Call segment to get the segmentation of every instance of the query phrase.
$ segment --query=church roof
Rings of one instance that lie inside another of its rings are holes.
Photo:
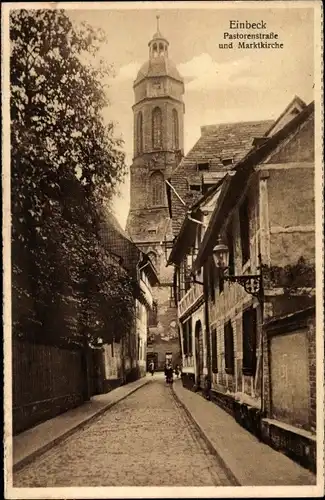
[[[187,207],[193,205],[201,195],[200,191],[193,191],[189,190],[189,185],[202,185],[202,180],[210,178],[210,184],[217,181],[221,178],[232,168],[235,163],[239,161],[251,150],[254,137],[263,137],[274,121],[268,120],[263,121],[257,121],[221,124],[205,126],[201,127],[201,136],[189,153],[184,157],[174,172],[171,179],[171,183],[186,204],[185,208],[173,193],[172,196],[172,209],[173,233],[177,234],[180,229]],[[199,167],[200,163],[208,163],[208,168],[202,171]],[[231,164],[227,164],[226,160],[231,160]]]
[[[145,78],[151,77],[168,76],[183,83],[183,79],[181,76],[174,63],[170,59],[166,57],[161,55],[151,59],[145,62],[141,67],[133,84],[136,85]]]
[[[159,30],[153,35],[152,40],[163,40],[167,42],[168,43],[167,39],[162,34]]]

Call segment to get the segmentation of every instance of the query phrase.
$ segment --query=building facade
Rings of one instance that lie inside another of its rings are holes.
[[[133,162],[130,168],[131,197],[129,214],[127,220],[126,231],[139,248],[149,255],[157,271],[160,285],[153,290],[154,300],[154,310],[150,318],[148,351],[150,359],[154,359],[157,369],[163,369],[166,355],[172,356],[173,362],[178,362],[180,351],[176,309],[172,294],[173,272],[166,264],[173,237],[166,190],[166,180],[170,179],[183,154],[183,129],[184,105],[183,101],[184,85],[183,80],[169,56],[169,41],[160,33],[159,28],[149,43],[149,59],[141,67],[133,85],[135,101],[133,108],[134,120],[134,153]]]
[[[135,284],[134,309],[134,316],[133,327],[124,335],[114,335],[114,325],[112,325],[112,342],[102,347],[101,374],[103,391],[106,392],[120,384],[134,380],[145,375],[146,371],[147,337],[149,326],[149,315],[153,305],[153,288],[159,284],[158,277],[154,265],[149,256],[140,250],[121,227],[111,212],[107,211],[102,213],[101,237],[106,248],[114,257],[117,262],[133,279]]]
[[[206,217],[206,195],[190,208],[191,216],[204,222],[202,226],[184,221],[173,248],[170,261],[177,265],[195,251],[194,263],[191,270],[194,282],[179,302],[178,309],[182,331],[183,381],[188,387],[205,389],[210,398],[235,417],[238,422],[259,437],[313,469],[316,458],[315,423],[315,332],[313,326],[315,238],[314,186],[314,103],[307,106],[296,97],[283,113],[261,137],[254,138],[250,150],[215,187],[215,194],[212,198],[213,212]],[[224,263],[220,261],[222,248],[226,248]]]

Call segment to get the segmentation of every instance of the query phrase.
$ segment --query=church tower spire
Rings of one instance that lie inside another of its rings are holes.
[[[149,51],[149,58],[141,67],[133,84],[134,94],[134,104],[132,108],[134,117],[134,147],[133,162],[130,168],[130,211],[127,219],[126,230],[140,249],[151,256],[162,286],[155,290],[160,331],[166,335],[172,331],[176,340],[175,349],[178,349],[176,325],[176,308],[171,306],[171,296],[173,269],[166,266],[166,246],[171,243],[173,237],[171,223],[169,216],[165,182],[172,174],[183,154],[184,82],[174,63],[169,57],[169,40],[160,32],[159,16],[157,16],[157,30],[148,43]]]

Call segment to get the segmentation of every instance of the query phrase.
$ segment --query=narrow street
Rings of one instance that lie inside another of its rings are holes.
[[[90,425],[77,432],[14,474],[14,487],[111,486],[233,486],[231,478],[219,462],[217,457],[211,453],[199,432],[183,408],[176,399],[171,388],[166,386],[162,374],[156,374],[150,382],[136,392],[117,404]]]

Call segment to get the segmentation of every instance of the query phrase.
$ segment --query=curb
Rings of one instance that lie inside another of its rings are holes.
[[[91,423],[101,416],[112,407],[120,402],[143,387],[150,382],[150,378],[143,383],[143,384],[131,389],[129,393],[124,395],[119,399],[113,402],[108,403],[107,405],[99,410],[94,414],[88,417],[74,427],[68,430],[61,435],[57,437],[52,440],[31,453],[25,457],[14,464],[12,468],[13,473],[18,471],[33,461],[41,455],[50,449],[66,439],[82,428]]]
[[[181,406],[200,434],[212,455],[215,457],[221,466],[225,471],[228,478],[233,484],[235,486],[241,486],[241,484],[237,478],[220,455],[219,453],[206,433],[202,428],[196,418],[192,414],[189,410],[186,405],[175,392],[174,386],[172,386],[172,391],[173,395],[178,402]]]

